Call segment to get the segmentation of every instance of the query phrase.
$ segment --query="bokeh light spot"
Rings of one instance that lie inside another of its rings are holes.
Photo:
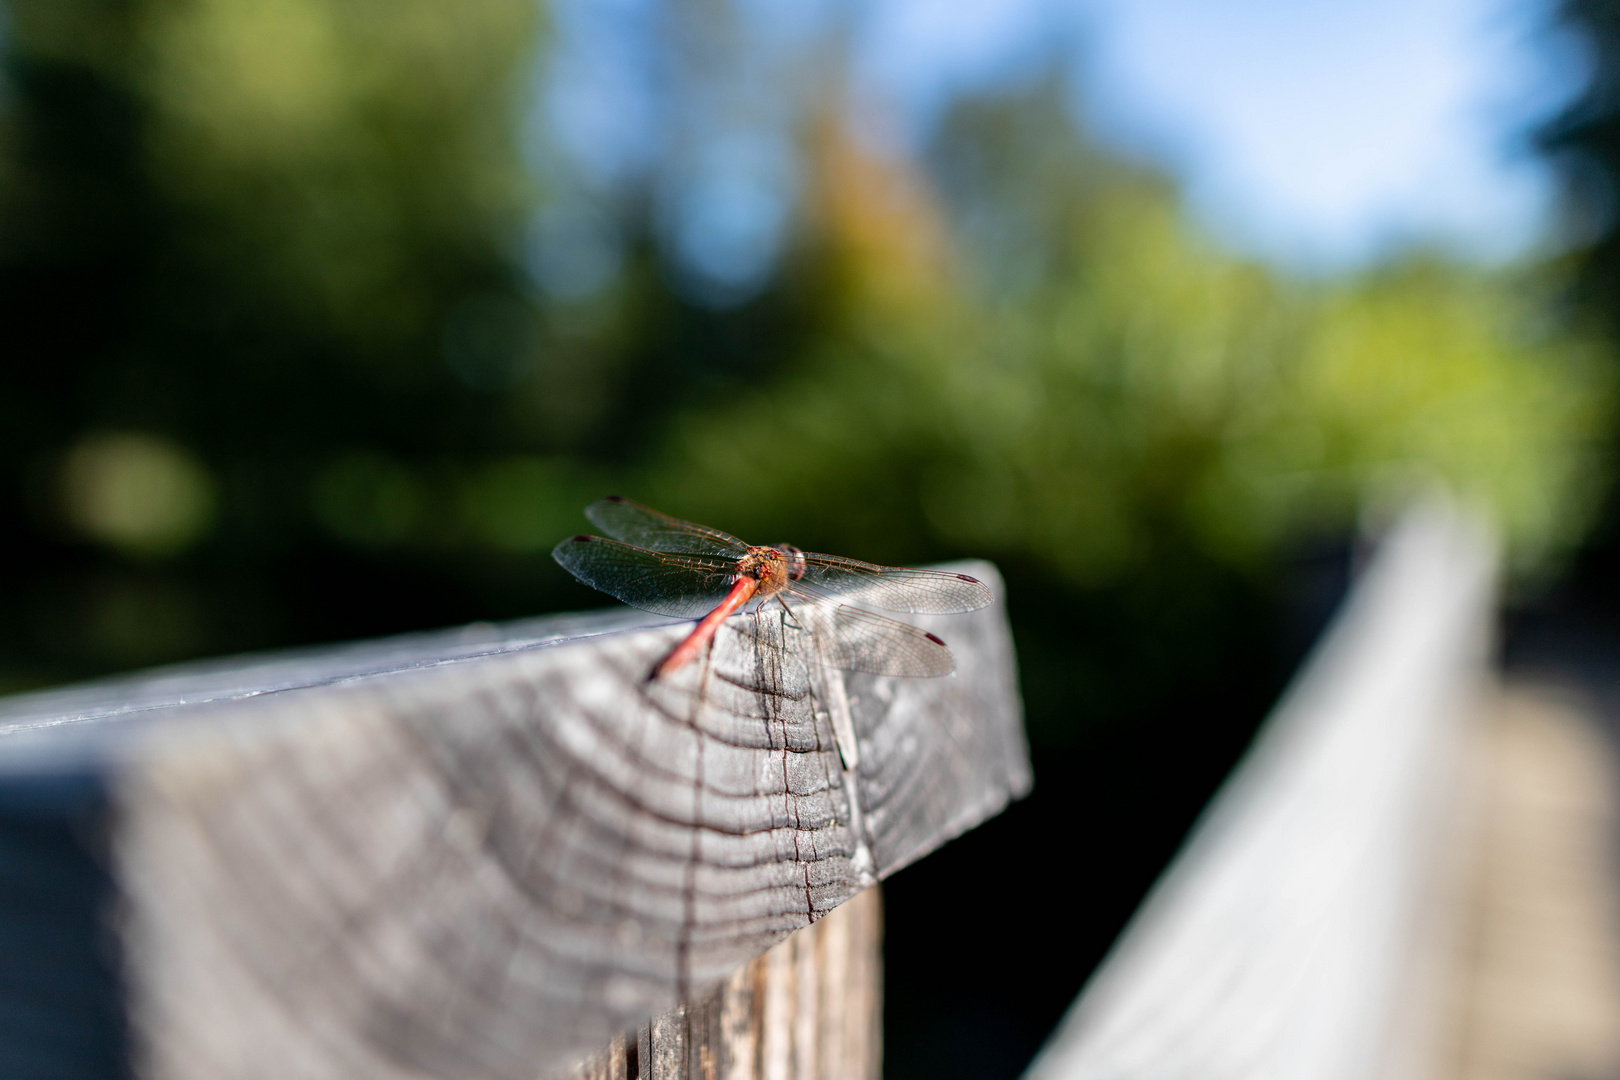
[[[736,306],[758,293],[768,281],[782,248],[794,200],[792,156],[779,141],[761,136],[735,135],[720,139],[700,157],[696,167],[675,177],[664,192],[663,215],[679,286],[695,301],[717,308]]]
[[[623,260],[623,239],[613,219],[589,206],[578,203],[565,203],[548,209],[536,218],[529,231],[525,253],[526,269],[548,297],[566,303],[577,303],[597,295],[613,282],[620,272]]]
[[[206,467],[183,446],[160,436],[135,432],[106,432],[89,435],[65,455],[60,475],[62,504],[68,522],[85,537],[135,556],[164,556],[178,553],[204,537],[214,522],[215,488]]]

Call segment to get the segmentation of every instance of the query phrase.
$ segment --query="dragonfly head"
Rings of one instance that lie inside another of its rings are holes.
[[[793,581],[801,580],[806,570],[806,562],[804,554],[801,550],[790,544],[783,543],[774,546],[775,550],[785,556],[787,561],[786,567],[788,580]]]

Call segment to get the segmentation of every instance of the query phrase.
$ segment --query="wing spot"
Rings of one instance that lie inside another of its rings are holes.
[[[590,542],[595,540],[595,537],[588,535],[577,535],[572,538],[572,542]]]
[[[959,580],[976,584],[980,583],[977,579],[967,575],[961,574],[956,574]]]
[[[941,646],[945,646],[945,642],[940,638],[932,633],[925,633],[926,637],[933,642]]]
[[[607,496],[604,501],[615,503],[622,503],[627,501],[624,497],[615,495]]]

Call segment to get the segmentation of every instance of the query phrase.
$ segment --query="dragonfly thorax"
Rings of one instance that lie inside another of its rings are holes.
[[[750,547],[747,554],[737,562],[737,579],[752,578],[757,582],[754,597],[767,597],[779,592],[792,580],[796,580],[804,574],[804,555],[796,547],[759,547]]]

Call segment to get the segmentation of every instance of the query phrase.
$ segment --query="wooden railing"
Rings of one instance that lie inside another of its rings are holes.
[[[875,1077],[879,1059],[878,906],[874,895],[821,922],[875,882],[992,815],[1030,786],[1010,640],[1001,603],[970,615],[918,619],[950,643],[960,670],[946,679],[897,679],[816,672],[790,640],[762,650],[755,639],[791,632],[765,619],[732,619],[709,659],[652,683],[645,676],[683,627],[629,612],[562,617],[193,666],[0,701],[0,873],[12,891],[0,900],[0,940],[48,943],[25,954],[0,990],[0,1060],[60,1076],[140,1075],[165,1080],[600,1077],[746,1076]],[[860,742],[857,768],[845,770],[828,716],[847,701]],[[999,586],[993,567],[973,563],[966,570]]]
[[[920,620],[951,643],[960,673],[937,681],[839,676],[769,658],[800,655],[769,621],[734,620],[708,661],[651,684],[644,677],[682,628],[628,612],[563,617],[181,668],[0,702],[0,944],[10,944],[0,988],[0,1074],[76,1077],[247,1078],[876,1078],[880,1059],[880,905],[870,885],[996,812],[1030,785],[1005,616],[999,605],[971,615]],[[1481,680],[1494,600],[1495,555],[1483,531],[1455,509],[1435,504],[1409,514],[1386,538],[1315,654],[1033,1068],[1032,1080],[1407,1078],[1432,1073],[1437,1007],[1434,955],[1445,934],[1435,913],[1451,871],[1460,722]],[[829,713],[848,702],[860,752],[840,756]]]
[[[1494,616],[1496,558],[1487,534],[1468,516],[1438,502],[1410,512],[1389,534],[1311,659],[1030,1071],[1030,1080],[1359,1080],[1440,1075],[1436,1065],[1449,885],[1456,877],[1459,756],[1463,723],[1485,678],[1486,650]]]

